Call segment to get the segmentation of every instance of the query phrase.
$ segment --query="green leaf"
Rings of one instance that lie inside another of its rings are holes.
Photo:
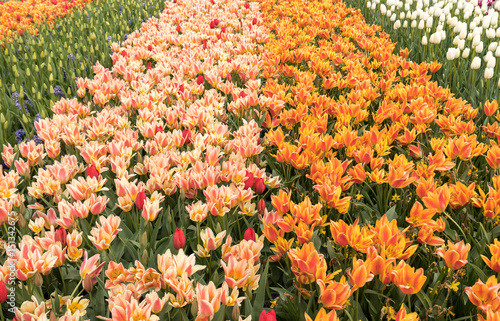
[[[430,299],[427,294],[421,291],[418,291],[416,295],[424,307],[426,311],[427,310],[431,307],[432,307],[432,303]]]
[[[264,305],[265,297],[265,292],[267,285],[268,278],[267,277],[269,266],[269,261],[267,261],[263,272],[261,275],[260,279],[259,284],[253,305],[252,319],[254,320],[258,320],[260,314],[263,309]]]
[[[389,222],[393,220],[397,219],[396,206],[392,206],[386,213],[386,216]]]
[[[476,272],[479,278],[483,281],[485,281],[487,279],[486,275],[483,271],[483,270],[478,267],[478,266],[474,264],[469,262],[468,265],[469,266]]]

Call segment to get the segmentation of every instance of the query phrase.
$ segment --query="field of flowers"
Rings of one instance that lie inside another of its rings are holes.
[[[433,60],[438,56],[423,56],[420,63],[409,60],[410,49],[396,47],[380,26],[368,24],[361,12],[339,0],[169,0],[125,39],[113,35],[109,45],[109,59],[103,47],[94,48],[91,75],[77,73],[61,81],[68,89],[68,97],[50,97],[50,112],[35,120],[33,128],[20,116],[24,131],[37,134],[3,145],[0,180],[0,233],[3,252],[0,267],[0,319],[27,320],[346,320],[500,320],[500,226],[500,126],[497,100],[471,103],[431,78],[454,70]],[[53,82],[25,74],[25,80],[47,86]],[[475,83],[459,79],[459,85],[471,89]],[[64,40],[45,43],[59,49]],[[2,117],[17,106],[5,107]],[[56,35],[55,25],[44,29]],[[81,53],[74,64],[85,63]],[[16,39],[5,46],[17,47]]]

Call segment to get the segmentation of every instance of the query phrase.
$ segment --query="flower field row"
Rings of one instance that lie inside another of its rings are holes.
[[[59,1],[55,0],[46,0],[40,1],[32,0],[24,1],[12,0],[5,2],[0,2],[0,45],[13,40],[17,36],[25,33],[34,34],[38,32],[37,26],[43,24],[53,24],[55,19],[69,15],[75,7],[81,8],[87,4],[91,0],[74,0],[70,1],[66,0]]]
[[[94,78],[77,78],[78,96],[89,101],[87,105],[75,99],[60,99],[52,108],[55,116],[38,120],[35,125],[39,137],[45,143],[38,145],[33,141],[18,144],[19,154],[6,145],[2,154],[4,162],[13,169],[2,175],[2,223],[17,219],[21,238],[16,255],[16,277],[23,285],[16,289],[16,320],[30,320],[52,315],[63,320],[94,319],[98,316],[108,320],[212,319],[216,313],[219,319],[260,314],[264,304],[265,285],[268,263],[260,258],[264,238],[241,228],[258,226],[257,211],[266,212],[259,203],[266,188],[278,188],[279,180],[261,168],[258,156],[264,148],[259,144],[261,130],[253,117],[260,99],[260,82],[256,78],[260,71],[259,55],[268,36],[261,23],[256,2],[251,5],[242,1],[213,2],[199,1],[168,2],[159,19],[151,18],[123,42],[111,44],[113,66],[108,69],[97,63],[93,68]],[[7,285],[11,280],[6,260],[1,276]],[[233,116],[243,112],[248,119]]]
[[[0,144],[19,142],[37,137],[32,122],[40,117],[44,118],[52,114],[50,108],[60,97],[73,97],[77,95],[75,77],[89,77],[93,74],[92,67],[97,61],[105,65],[111,65],[110,46],[112,41],[120,41],[126,38],[128,34],[140,27],[143,21],[153,15],[157,15],[164,5],[164,1],[154,0],[134,1],[128,0],[95,1],[82,8],[76,8],[65,17],[54,20],[53,24],[39,24],[37,36],[25,34],[5,44],[0,51],[0,111],[1,115]]]
[[[73,85],[78,97],[61,99],[51,105],[53,116],[36,120],[35,130],[42,143],[32,141],[3,146],[2,159],[7,168],[0,175],[0,224],[5,253],[0,270],[0,303],[15,291],[15,309],[2,305],[3,314],[17,320],[59,319],[154,320],[436,320],[500,319],[499,283],[500,161],[498,101],[491,100],[477,108],[431,80],[442,64],[410,61],[408,48],[394,54],[395,43],[377,26],[367,24],[361,13],[341,1],[321,0],[177,0],[167,3],[158,18],[152,17],[123,41],[110,43],[111,59],[93,64],[93,77],[78,77]]]
[[[500,56],[500,30],[499,19],[500,1],[494,0],[480,0],[434,1],[378,0],[362,2],[355,0],[347,0],[346,3],[359,8],[369,23],[380,24],[397,44],[396,50],[407,48],[411,50],[410,59],[418,62],[436,60],[443,64],[443,69],[434,76],[442,86],[449,88],[456,95],[468,100],[475,107],[479,107],[487,100],[498,99],[500,95],[500,74],[497,61]]]

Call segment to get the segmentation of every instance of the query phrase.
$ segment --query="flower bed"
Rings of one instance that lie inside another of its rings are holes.
[[[39,117],[43,118],[52,114],[50,107],[61,97],[73,97],[77,95],[75,77],[89,77],[93,75],[92,66],[98,61],[105,66],[110,66],[112,62],[110,56],[111,51],[110,46],[111,42],[124,40],[129,33],[139,28],[144,20],[153,15],[157,15],[164,7],[164,2],[159,0],[146,0],[142,2],[128,0],[94,1],[81,8],[77,8],[63,18],[56,19],[50,24],[40,24],[36,36],[26,34],[4,45],[0,52],[0,112],[1,116],[0,144],[19,142],[35,138],[39,142],[32,122]]]
[[[420,62],[436,60],[444,65],[442,70],[436,74],[435,78],[441,86],[449,88],[454,94],[469,101],[475,108],[482,106],[487,100],[498,99],[500,95],[500,74],[497,60],[500,55],[500,26],[498,22],[500,2],[496,0],[450,1],[407,1],[379,0],[364,2],[353,0],[346,0],[347,4],[359,8],[366,18],[367,22],[379,25],[391,35],[391,39],[397,43],[396,50],[407,48],[411,50],[409,57],[414,61]]]

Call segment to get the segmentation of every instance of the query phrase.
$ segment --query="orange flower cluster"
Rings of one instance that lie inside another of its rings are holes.
[[[27,0],[25,1],[15,0],[4,2],[0,1],[0,42],[12,40],[17,34],[21,35],[25,32],[32,34],[38,33],[37,25],[44,23],[52,24],[56,18],[63,17],[71,13],[74,7],[82,7],[93,0],[74,0],[70,1],[66,0]]]
[[[422,268],[416,270],[405,262],[419,247],[417,241],[424,246],[440,246],[444,244],[443,234],[450,211],[470,205],[481,209],[486,222],[493,222],[500,213],[499,177],[491,175],[493,183],[486,194],[480,187],[484,183],[474,181],[474,161],[479,160],[496,170],[500,165],[500,148],[496,141],[500,136],[500,125],[491,116],[499,118],[497,101],[487,102],[483,111],[489,118],[481,129],[475,125],[480,111],[430,80],[431,74],[442,67],[437,63],[415,63],[408,60],[408,50],[402,50],[398,55],[393,53],[395,45],[379,27],[367,24],[360,13],[339,1],[290,1],[260,0],[264,21],[275,35],[267,41],[263,75],[267,79],[262,92],[277,99],[273,104],[263,106],[263,125],[268,128],[265,144],[271,149],[273,157],[283,165],[285,175],[292,171],[304,175],[311,181],[320,201],[315,207],[308,205],[308,211],[314,213],[314,207],[330,209],[329,213],[348,214],[357,204],[352,204],[356,192],[372,193],[378,187],[396,197],[414,195],[416,199],[406,220],[410,226],[399,226],[396,220],[389,221],[385,215],[371,224],[358,226],[358,218],[352,225],[340,220],[329,224],[335,245],[352,247],[357,255],[348,274],[353,292],[377,275],[384,284],[395,283],[405,295],[419,292],[426,280]],[[276,246],[272,249],[279,254],[288,253],[298,282],[303,285],[316,280],[321,287],[321,302],[330,309],[339,309],[344,302],[325,302],[325,294],[331,286],[325,272],[321,271],[322,257],[298,231],[302,220],[295,214],[286,213],[296,205],[280,191],[280,195],[272,201],[277,212],[264,215],[264,235]],[[443,258],[450,269],[459,269],[467,264],[467,256],[471,246],[461,241],[438,249],[434,255]],[[304,223],[308,228],[307,235],[313,235],[315,228],[329,225],[317,211],[320,224],[314,222]],[[497,269],[498,243],[491,247],[493,259],[483,258],[490,267]],[[290,250],[295,237],[302,246]]]

